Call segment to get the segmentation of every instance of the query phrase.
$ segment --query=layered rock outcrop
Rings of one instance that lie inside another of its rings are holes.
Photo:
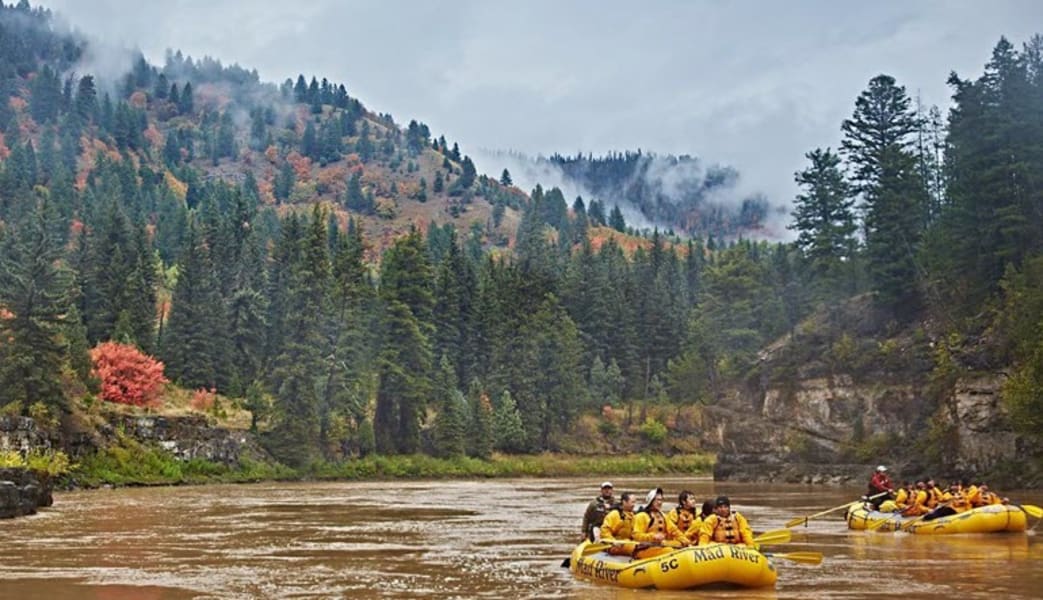
[[[40,476],[24,468],[1,468],[0,473],[0,518],[7,518],[35,514],[39,507],[51,506],[53,502],[52,495],[52,487],[49,480],[41,480]]]

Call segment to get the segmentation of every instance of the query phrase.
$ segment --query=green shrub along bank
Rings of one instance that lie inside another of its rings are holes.
[[[119,443],[85,457],[71,469],[66,483],[72,487],[98,487],[102,485],[158,485],[247,482],[266,480],[295,478],[297,474],[292,470],[280,465],[246,459],[242,459],[237,467],[202,459],[180,460],[169,452],[122,437]]]
[[[166,451],[125,439],[121,443],[86,457],[73,467],[66,483],[73,487],[98,487],[104,485],[159,485],[250,482],[274,480],[338,479],[342,480],[521,477],[538,477],[602,475],[710,474],[715,458],[707,453],[669,456],[637,455],[594,457],[578,457],[555,454],[523,455],[496,455],[488,461],[468,457],[436,458],[421,454],[388,456],[376,455],[340,462],[319,462],[300,469],[245,459],[236,467],[200,459],[181,461]]]

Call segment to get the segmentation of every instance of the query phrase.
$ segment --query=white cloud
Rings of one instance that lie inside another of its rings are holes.
[[[166,48],[178,48],[197,59],[205,55],[258,71],[263,80],[277,82],[301,73],[345,84],[349,92],[377,111],[392,113],[403,124],[416,117],[470,154],[481,148],[509,149],[538,154],[634,150],[697,155],[709,163],[733,164],[742,174],[742,185],[765,193],[773,204],[789,203],[794,195],[793,172],[803,167],[803,154],[814,147],[839,145],[841,123],[872,76],[887,72],[929,104],[947,105],[950,92],[944,83],[950,70],[976,77],[1002,34],[1018,45],[1043,28],[1043,5],[1033,0],[999,0],[984,6],[972,0],[923,0],[916,2],[737,2],[653,0],[639,5],[621,0],[589,2],[459,0],[451,4],[369,0],[348,3],[326,0],[290,3],[283,0],[170,0],[158,4],[129,0],[46,0],[43,4],[64,14],[83,31],[129,47],[139,46],[150,59],[161,62]]]

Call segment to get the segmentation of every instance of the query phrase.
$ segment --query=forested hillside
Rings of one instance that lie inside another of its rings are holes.
[[[799,354],[833,352],[846,335],[844,323],[831,339],[801,342],[801,321],[866,296],[885,317],[880,339],[916,331],[944,395],[945,381],[963,370],[1002,369],[1012,373],[1004,394],[1017,428],[1030,437],[1043,432],[1043,39],[1035,37],[1020,51],[1003,39],[978,78],[951,77],[955,103],[947,117],[915,111],[904,87],[886,74],[872,79],[843,124],[843,146],[809,151],[794,215],[795,244],[726,238],[731,217],[718,219],[724,237],[628,236],[609,204],[567,200],[559,189],[517,190],[506,173],[487,178],[460,149],[415,120],[405,126],[360,104],[342,84],[304,75],[277,86],[259,81],[256,72],[171,53],[162,67],[138,57],[132,70],[114,82],[78,70],[85,43],[24,2],[0,8],[0,404],[4,410],[67,426],[102,401],[155,404],[176,388],[224,397],[249,411],[269,450],[293,467],[377,452],[477,456],[570,449],[580,417],[601,419],[604,436],[640,431],[651,444],[663,441],[662,422],[628,418],[622,429],[605,407],[683,407],[714,403],[733,385],[785,374],[760,372],[759,350],[787,335]],[[593,169],[642,158],[629,155],[601,161],[559,158],[564,167]],[[755,223],[764,207],[754,202],[736,218]],[[609,188],[615,177],[588,175]]]

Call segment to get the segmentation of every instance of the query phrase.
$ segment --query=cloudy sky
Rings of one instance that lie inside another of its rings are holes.
[[[855,99],[873,75],[889,73],[927,105],[947,106],[950,91],[944,83],[950,71],[977,78],[1001,34],[1019,46],[1043,28],[1043,4],[1037,0],[795,1],[651,0],[640,3],[617,0],[455,0],[448,2],[389,0],[165,0],[44,0],[42,4],[65,16],[80,31],[118,45],[140,48],[150,60],[161,65],[166,48],[257,69],[263,81],[280,82],[301,73],[340,83],[373,110],[390,113],[402,124],[416,117],[472,155],[483,149],[549,154],[637,149],[694,156],[739,168],[747,189],[764,191],[775,204],[789,202],[794,194],[793,172],[805,166],[804,153],[814,147],[839,145],[841,121],[852,113]],[[479,162],[479,167],[498,174],[497,165]]]

